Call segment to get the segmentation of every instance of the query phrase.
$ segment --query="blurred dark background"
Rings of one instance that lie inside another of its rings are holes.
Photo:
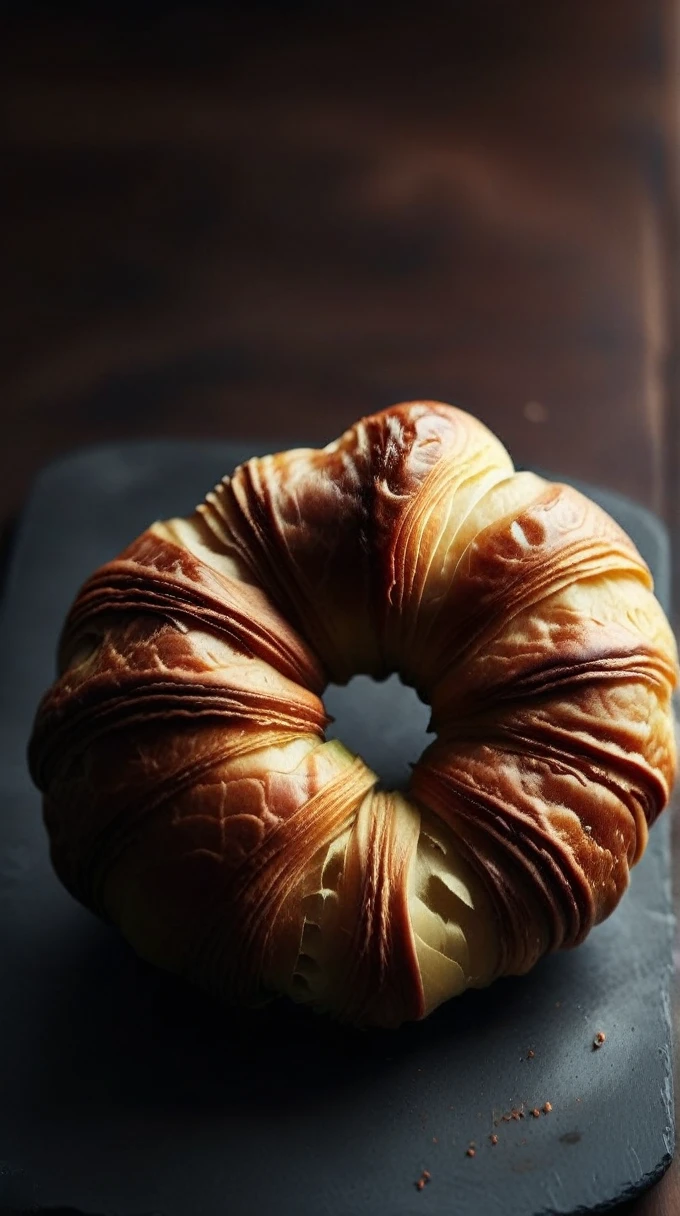
[[[11,4],[5,11],[0,47],[3,112],[1,159],[2,281],[0,526],[7,540],[36,470],[73,446],[138,437],[267,439],[274,445],[327,441],[365,413],[411,397],[433,397],[462,404],[493,426],[518,461],[591,480],[628,494],[667,520],[675,549],[679,520],[678,232],[679,0],[452,0],[448,4],[262,3],[231,4]],[[680,1173],[674,1168],[646,1199],[627,1210],[667,1216],[680,1210]]]
[[[5,522],[16,512],[39,465],[73,446],[120,437],[271,437],[273,443],[328,440],[361,414],[412,397],[437,397],[472,409],[498,431],[520,463],[534,463],[618,488],[671,519],[675,508],[677,439],[674,409],[677,53],[676,0],[478,0],[438,5],[425,2],[391,7],[333,3],[13,5],[4,21],[2,76],[5,101],[2,198],[4,333],[0,365],[4,426],[0,516]]]

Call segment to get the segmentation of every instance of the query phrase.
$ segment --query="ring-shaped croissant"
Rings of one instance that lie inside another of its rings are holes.
[[[358,1024],[394,1025],[420,1017],[465,988],[526,971],[547,951],[577,945],[617,904],[646,845],[648,828],[668,801],[675,763],[671,697],[678,669],[674,638],[653,592],[649,571],[629,538],[601,509],[570,487],[515,471],[501,443],[471,415],[440,403],[417,401],[365,418],[323,450],[296,450],[248,462],[217,486],[191,518],[156,523],[84,584],[67,619],[61,643],[60,676],[39,707],[30,750],[32,773],[42,791],[55,869],[72,894],[118,927],[141,955],[237,1002],[255,1002],[281,992]],[[361,672],[380,679],[395,671],[431,706],[436,740],[419,760],[406,793],[380,791],[375,773],[336,741],[325,741],[324,686]]]

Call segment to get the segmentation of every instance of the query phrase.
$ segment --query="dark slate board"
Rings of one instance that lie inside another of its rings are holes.
[[[512,1216],[597,1210],[648,1185],[668,1166],[674,1143],[669,1004],[671,921],[668,818],[658,825],[621,908],[580,950],[544,960],[528,978],[501,981],[487,992],[467,994],[426,1021],[396,1033],[353,1033],[288,1006],[247,1015],[233,1013],[137,960],[120,939],[71,900],[51,874],[37,796],[25,772],[25,748],[37,699],[51,678],[58,627],[79,584],[93,568],[116,553],[153,518],[189,511],[211,484],[253,450],[215,444],[152,443],[103,447],[74,454],[43,472],[25,512],[8,578],[0,640],[0,802],[0,1211],[67,1209],[99,1216],[285,1216]],[[343,700],[331,690],[330,707],[340,706],[339,734],[367,751],[387,781],[397,781],[422,744],[426,713],[396,681],[381,687],[358,679]],[[654,571],[661,600],[668,600],[669,560],[665,531],[652,515],[615,495],[592,492],[632,534]],[[498,1146],[488,1144],[494,1117],[520,1103],[541,1105],[549,1099],[553,1113],[498,1126]],[[594,1053],[591,1040],[600,1027],[608,1034],[604,1048]],[[420,1194],[413,1185],[425,1167],[433,1178]],[[474,1160],[464,1155],[471,1138],[478,1144]]]

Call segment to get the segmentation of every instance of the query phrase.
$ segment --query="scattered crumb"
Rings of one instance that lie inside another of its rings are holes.
[[[498,1141],[498,1136],[495,1134],[493,1134],[489,1137],[491,1145],[493,1146],[497,1145]]]
[[[435,1136],[433,1136],[432,1139],[433,1143],[437,1144],[438,1142],[438,1138]]]
[[[593,1041],[593,1049],[596,1050],[600,1048],[604,1043],[606,1039],[606,1034],[602,1031],[598,1031]]]
[[[531,1115],[535,1118],[541,1117],[540,1116],[540,1112],[538,1108],[533,1108],[531,1111]]]
[[[527,1053],[527,1059],[532,1059],[535,1057],[535,1053],[533,1049],[529,1049]]]
[[[415,1186],[418,1191],[422,1191],[427,1183],[431,1180],[431,1174],[427,1169],[423,1169],[420,1178],[416,1181]]]
[[[466,1155],[471,1158],[475,1156],[476,1154],[476,1149],[471,1146],[466,1149]]]
[[[548,1101],[546,1101],[543,1106],[543,1111],[546,1115],[552,1111],[552,1104]]]
[[[501,1115],[500,1118],[494,1120],[494,1126],[498,1126],[500,1122],[504,1122],[517,1121],[525,1118],[525,1113],[523,1107],[513,1107],[512,1110]]]

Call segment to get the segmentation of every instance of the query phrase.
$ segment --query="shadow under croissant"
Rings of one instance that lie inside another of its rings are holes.
[[[40,1044],[42,1084],[63,1108],[95,1110],[104,1106],[190,1108],[195,1112],[284,1115],[312,1109],[317,1102],[340,1102],[344,1093],[354,1105],[386,1074],[413,1074],[415,1065],[440,1067],[443,1056],[454,1048],[456,1060],[474,1060],[492,1044],[501,1027],[517,1026],[517,1054],[526,1050],[523,1027],[527,1013],[553,989],[555,967],[576,994],[583,988],[582,970],[588,970],[588,942],[578,950],[545,959],[526,977],[502,979],[484,991],[470,991],[444,1005],[423,1022],[407,1024],[395,1031],[352,1029],[282,999],[255,1010],[229,1008],[181,980],[141,962],[114,932],[94,923],[83,926],[80,963],[46,1009]]]

